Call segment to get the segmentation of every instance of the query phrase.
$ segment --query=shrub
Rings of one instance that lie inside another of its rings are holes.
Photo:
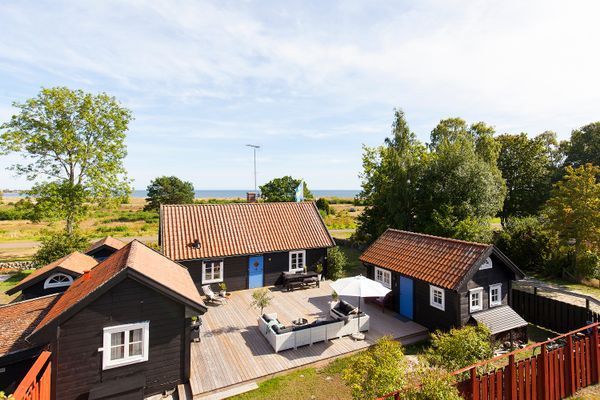
[[[338,246],[328,249],[327,254],[327,274],[329,279],[336,280],[344,276],[344,271],[348,263],[347,259],[345,255]]]
[[[366,351],[353,356],[347,368],[342,371],[342,378],[351,389],[353,399],[357,400],[368,399],[370,400],[384,395],[393,391],[403,389],[406,383],[407,363],[403,353],[401,344],[390,337],[382,337],[377,343]]]
[[[325,198],[320,198],[316,201],[316,205],[318,209],[323,211],[326,215],[330,214],[330,205],[329,201]]]
[[[469,325],[459,329],[452,329],[448,332],[443,332],[437,331],[432,334],[431,345],[425,352],[425,358],[431,365],[453,371],[467,366],[482,360],[492,357],[493,351],[490,332],[488,328],[480,324],[476,326]]]
[[[5,392],[1,391],[0,392],[0,400],[15,400],[14,396],[10,394],[5,394]]]
[[[444,370],[439,368],[433,367],[420,363],[411,375],[411,380],[409,385],[405,394],[405,398],[409,400],[460,400],[462,399],[458,391],[454,385],[454,377]]]
[[[71,234],[61,231],[62,232],[47,233],[47,231],[41,239],[41,246],[35,254],[33,262],[37,265],[45,265],[50,263],[75,251],[83,251],[89,244],[89,239],[77,231]]]

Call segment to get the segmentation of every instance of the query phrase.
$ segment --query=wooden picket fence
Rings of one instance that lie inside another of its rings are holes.
[[[51,353],[48,351],[43,351],[38,357],[30,369],[13,394],[15,400],[50,400],[52,395],[51,380],[51,370],[52,372]]]

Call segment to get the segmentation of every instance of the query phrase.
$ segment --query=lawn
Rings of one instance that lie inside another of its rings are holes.
[[[359,257],[362,251],[356,248],[347,246],[340,246],[339,247],[345,255],[348,261],[347,265],[345,269],[345,276],[354,276],[362,274],[366,276],[366,269],[359,260]]]
[[[34,270],[25,270],[14,274],[6,280],[0,283],[0,305],[8,303],[18,296],[18,293],[14,295],[10,296],[5,294],[5,291],[16,285],[19,282],[31,273]]]

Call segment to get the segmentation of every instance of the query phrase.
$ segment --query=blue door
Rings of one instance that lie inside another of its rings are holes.
[[[249,273],[249,287],[250,289],[254,288],[258,288],[263,286],[263,256],[249,256],[249,265],[248,269]]]
[[[410,278],[400,277],[400,293],[399,297],[400,305],[400,314],[406,318],[413,319],[413,282]]]

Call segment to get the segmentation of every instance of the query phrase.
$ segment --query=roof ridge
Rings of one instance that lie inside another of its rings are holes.
[[[62,293],[52,293],[54,294],[50,294],[33,298],[5,304],[0,305],[0,309],[5,308],[12,306],[20,305],[26,303],[43,299],[51,297],[56,296],[62,295]]]
[[[449,238],[428,234],[417,232],[403,230],[392,228],[387,228],[388,231],[403,233],[420,236],[427,237],[443,241],[447,241],[465,244],[488,247],[493,246],[493,244],[489,244],[477,242],[462,240],[453,238]]]
[[[149,250],[158,255],[166,259],[172,263],[183,269],[188,270],[188,268],[176,261],[166,256],[166,255],[159,251],[149,246],[142,242],[137,239],[133,239],[130,243],[136,242],[140,244],[148,250]],[[125,267],[129,267],[128,265]],[[137,249],[136,252],[138,251]],[[128,259],[129,261],[129,256]]]
[[[266,206],[271,205],[294,204],[310,204],[314,203],[313,199],[308,201],[296,202],[295,201],[277,202],[255,202],[251,203],[245,202],[219,203],[200,203],[178,204],[162,204],[160,208],[178,208],[189,207],[222,206],[239,206],[237,205],[246,206]]]

